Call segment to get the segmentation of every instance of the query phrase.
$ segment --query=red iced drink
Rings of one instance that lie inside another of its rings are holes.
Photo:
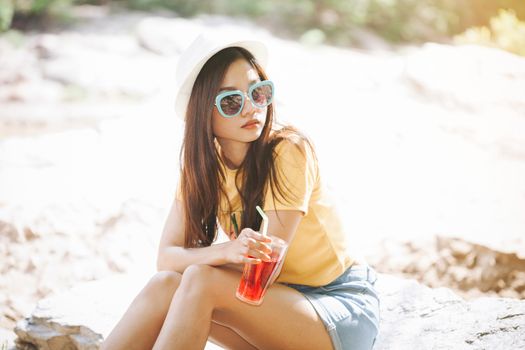
[[[250,304],[257,305],[261,304],[269,283],[272,278],[278,264],[283,257],[287,246],[286,242],[276,237],[272,237],[272,242],[270,245],[272,249],[271,258],[270,262],[263,261],[258,264],[245,264],[243,272],[239,286],[237,290],[236,295],[239,299]]]
[[[262,262],[259,264],[246,264],[245,269],[246,270],[243,274],[237,291],[237,295],[242,297],[247,301],[258,303],[264,295],[265,290],[264,286],[267,284],[274,269],[276,267],[277,261],[272,261],[270,262]]]

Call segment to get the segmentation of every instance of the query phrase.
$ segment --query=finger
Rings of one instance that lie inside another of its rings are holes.
[[[258,244],[257,243],[253,238],[245,237],[244,238],[242,242],[244,246],[249,247],[254,247]]]
[[[250,234],[250,238],[251,237],[259,241],[268,243],[272,242],[272,241],[271,237],[267,236],[255,231],[254,231]]]
[[[250,239],[247,245],[249,248],[261,251],[266,254],[271,254],[272,250],[272,249],[268,244],[256,241],[252,239]]]
[[[270,254],[271,254],[273,250],[272,249],[268,244],[263,243],[259,243],[259,249],[265,253],[269,255]]]
[[[264,242],[266,243],[270,243],[272,242],[272,238],[266,235],[262,235],[262,234],[249,228],[246,228],[242,230],[240,235],[238,236],[242,235],[246,237],[252,238],[258,241]]]
[[[270,256],[258,250],[257,250],[252,249],[248,251],[248,255],[250,256],[267,262],[271,261],[271,260]]]
[[[247,256],[243,256],[242,258],[242,262],[244,263],[253,264],[260,264],[262,262],[261,259],[255,258],[251,258]]]
[[[243,235],[244,236],[238,236],[237,238],[237,242],[239,242],[242,246],[246,247],[248,246],[248,242],[249,238]]]

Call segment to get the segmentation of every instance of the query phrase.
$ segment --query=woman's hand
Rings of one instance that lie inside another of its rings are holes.
[[[269,261],[271,260],[269,255],[272,251],[269,245],[271,238],[263,236],[263,235],[249,228],[244,228],[236,239],[226,243],[225,252],[225,260],[229,263],[235,263],[233,264],[243,263],[258,264],[262,261]]]

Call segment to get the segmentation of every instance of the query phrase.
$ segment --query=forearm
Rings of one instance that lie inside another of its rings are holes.
[[[227,264],[227,261],[224,255],[224,243],[222,243],[209,246],[210,247],[191,248],[187,248],[176,246],[163,247],[159,252],[157,260],[157,270],[169,270],[181,273],[189,266],[195,264],[201,264],[214,266],[218,266]]]

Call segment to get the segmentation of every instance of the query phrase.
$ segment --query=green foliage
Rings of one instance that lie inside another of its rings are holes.
[[[488,26],[473,27],[468,29],[463,33],[454,37],[454,42],[461,44],[476,44],[497,47],[525,57],[525,22],[518,19],[515,12],[511,10],[500,10],[498,15],[490,19]]]
[[[167,9],[175,11],[184,17],[188,17],[196,15],[199,11],[206,12],[210,11],[207,8],[208,1],[193,1],[175,0],[171,1],[163,0],[130,0],[121,2],[125,5],[133,9],[144,10]]]
[[[59,9],[65,7],[72,5],[72,0],[10,0],[13,2],[16,13],[27,15],[41,15],[50,13],[51,14],[59,12]]]
[[[2,32],[6,30],[10,27],[12,18],[14,14],[14,6],[12,0],[0,0],[0,32]]]
[[[174,11],[184,17],[191,17],[203,13],[218,14],[252,19],[257,23],[283,35],[303,39],[308,42],[317,43],[325,42],[337,45],[348,45],[356,42],[357,29],[363,28],[372,31],[392,42],[445,41],[473,26],[487,26],[491,17],[495,16],[500,8],[513,9],[517,18],[525,18],[525,0],[255,0],[200,0],[196,1],[182,0],[119,0],[115,1],[103,0],[0,0],[0,30],[6,30],[10,26],[12,16],[54,16],[68,12],[72,5],[89,3],[95,5],[108,4],[147,11],[159,9],[166,9]]]
[[[8,30],[14,18],[18,17],[38,19],[39,18],[48,17],[56,19],[59,18],[67,17],[69,11],[75,0],[0,0],[0,32]]]
[[[310,40],[315,41],[324,40],[333,44],[346,45],[354,43],[355,28],[365,28],[373,31],[393,42],[407,42],[431,40],[444,40],[474,25],[485,24],[501,7],[514,8],[519,16],[525,16],[525,1],[521,0],[286,0],[202,0],[198,1],[176,0],[131,0],[126,3],[132,7],[141,9],[166,8],[176,11],[182,16],[190,17],[200,13],[212,13],[233,16],[248,17],[269,28],[294,37],[304,36]]]

